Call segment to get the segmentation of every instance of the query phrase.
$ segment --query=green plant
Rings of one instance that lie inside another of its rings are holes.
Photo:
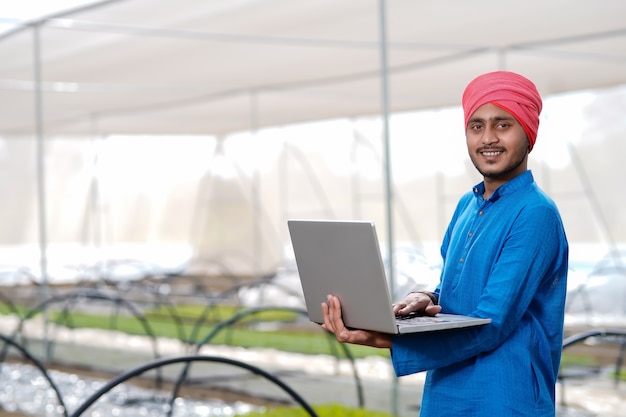
[[[224,327],[210,340],[209,344],[237,346],[249,348],[270,348],[282,351],[306,354],[326,354],[346,358],[345,352],[336,341],[322,331],[270,330],[257,330],[246,326],[250,321],[271,320],[293,320],[295,313],[280,311],[276,312],[266,311],[257,313],[233,326]],[[137,318],[126,314],[113,315],[101,313],[88,313],[77,311],[63,312],[57,308],[47,310],[52,323],[71,328],[88,328],[120,331],[128,334],[139,335],[147,335],[146,328]],[[201,325],[194,341],[185,340],[193,333],[195,322],[203,310],[203,306],[181,306],[185,319],[178,323],[162,309],[147,309],[145,317],[148,325],[155,337],[182,339],[187,342],[196,343],[215,330],[217,323],[207,321]],[[379,356],[388,357],[388,351],[364,346],[345,345],[354,359],[370,356]],[[227,306],[217,306],[215,313],[224,319],[242,310]],[[8,308],[0,309],[1,314],[10,314]]]
[[[613,371],[609,373],[609,377],[613,380],[618,379],[616,380],[622,381],[626,381],[626,370],[621,368],[619,372],[615,371]]]
[[[563,352],[561,359],[561,366],[560,364],[561,369],[566,369],[570,367],[583,366],[592,366],[596,363],[592,356],[580,354],[574,354]]]
[[[391,415],[387,413],[359,408],[353,408],[335,404],[329,404],[327,405],[312,406],[314,410],[318,415],[320,417],[390,417]],[[277,407],[275,408],[269,408],[263,411],[257,411],[242,415],[237,415],[237,417],[265,417],[269,416],[276,417],[306,417],[310,415],[301,407]]]

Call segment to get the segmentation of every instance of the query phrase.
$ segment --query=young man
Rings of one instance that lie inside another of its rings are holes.
[[[561,355],[568,260],[568,245],[560,216],[555,204],[539,189],[527,167],[528,155],[535,143],[542,104],[541,97],[531,81],[513,72],[496,71],[479,76],[469,83],[463,95],[467,147],[470,158],[484,180],[460,199],[442,242],[441,253],[444,262],[439,284],[433,293],[411,293],[393,308],[398,315],[418,310],[431,315],[441,312],[492,318],[491,324],[479,327],[396,336],[367,331],[346,329],[341,318],[341,306],[337,297],[329,295],[327,303],[323,303],[324,328],[334,333],[339,341],[390,349],[394,370],[400,376],[428,370],[421,406],[421,416],[482,416],[517,416],[540,417],[555,415],[555,387]]]

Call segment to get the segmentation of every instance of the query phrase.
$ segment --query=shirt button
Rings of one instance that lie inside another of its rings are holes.
[[[470,231],[468,234],[469,237],[472,237],[473,235],[472,231],[471,233]]]
[[[477,213],[482,216],[484,213],[482,210]]]
[[[464,262],[464,258],[460,258],[460,261],[458,262],[463,263]]]

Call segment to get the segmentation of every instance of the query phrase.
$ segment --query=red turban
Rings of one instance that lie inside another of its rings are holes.
[[[542,100],[533,82],[518,74],[507,71],[495,71],[478,76],[468,84],[463,94],[462,101],[466,126],[472,114],[481,106],[488,103],[493,104],[507,111],[519,122],[526,134],[529,142],[529,149],[532,150],[536,140],[539,123],[539,118],[542,108]]]

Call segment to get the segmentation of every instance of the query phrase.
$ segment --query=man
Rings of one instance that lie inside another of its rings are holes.
[[[469,83],[463,95],[467,148],[472,162],[485,179],[460,199],[442,242],[443,267],[439,284],[433,293],[418,292],[409,294],[403,301],[394,305],[394,312],[403,315],[416,310],[431,315],[441,312],[492,318],[491,324],[477,327],[406,335],[391,335],[368,331],[346,329],[341,318],[341,306],[337,297],[329,295],[327,303],[323,303],[324,321],[323,328],[334,333],[339,341],[390,349],[393,366],[398,376],[427,371],[421,409],[421,416],[497,417],[512,416],[542,417],[555,415],[555,385],[561,356],[568,261],[568,245],[560,216],[555,204],[539,189],[527,167],[528,155],[535,143],[542,104],[541,97],[531,81],[513,72],[496,71],[479,76]]]

